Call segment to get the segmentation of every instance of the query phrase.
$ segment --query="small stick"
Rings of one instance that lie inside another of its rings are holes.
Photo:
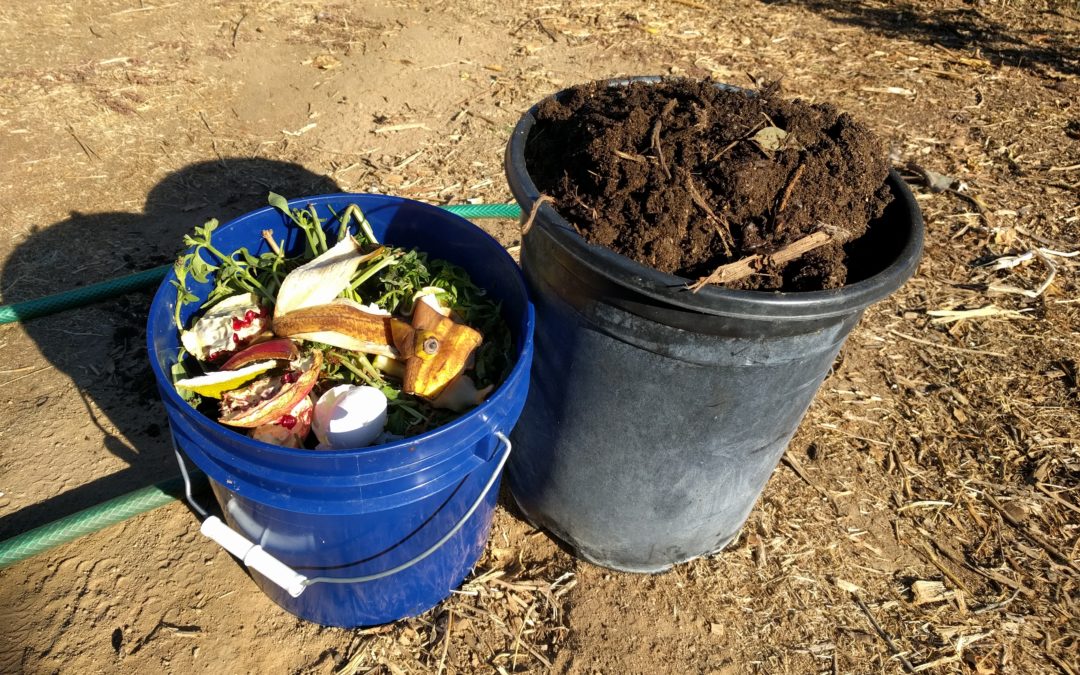
[[[915,547],[916,552],[921,554],[948,579],[951,583],[970,597],[974,598],[975,596],[963,582],[937,558],[933,551],[925,542],[921,542],[919,547]]]
[[[888,332],[896,336],[915,343],[937,348],[947,351],[969,354],[991,356],[1001,358],[1007,358],[1009,355],[998,352],[957,347],[925,340],[890,329]]]
[[[233,48],[237,47],[236,46],[238,31],[241,25],[248,15],[245,11],[240,18],[236,23],[232,32],[232,36],[231,43]]]
[[[731,256],[734,243],[729,224],[716,215],[698,191],[692,177],[687,182],[687,186],[689,195],[696,206],[706,213],[709,219],[717,225],[717,229],[719,234],[727,256]]]
[[[894,655],[899,659],[906,673],[915,673],[917,672],[912,665],[904,655],[898,648],[892,638],[878,623],[857,593],[853,592],[851,594],[853,599],[867,618],[870,624],[892,651]]]
[[[558,38],[556,34],[551,31],[541,18],[537,18],[536,21],[537,25],[554,43],[558,43]]]
[[[672,174],[668,166],[661,147],[660,140],[660,134],[663,120],[674,108],[677,104],[676,99],[670,99],[658,117],[651,134],[651,141],[652,147],[658,158],[660,165],[668,180],[672,179]]]
[[[262,230],[262,236],[267,243],[272,252],[279,257],[283,257],[283,252],[275,240],[274,241],[272,230]]]
[[[1043,483],[1036,483],[1035,485],[1036,489],[1058,503],[1080,514],[1080,508],[1048,490]]]
[[[521,230],[521,235],[524,236],[530,231],[539,209],[542,204],[547,203],[554,204],[554,199],[550,196],[542,193],[532,206],[529,215],[522,225]]]
[[[777,265],[781,265],[792,261],[813,250],[833,241],[832,237],[824,231],[817,231],[790,244],[770,254],[755,254],[734,262],[725,264],[718,267],[709,275],[701,278],[687,288],[696,293],[707,284],[723,284],[742,279],[753,274],[764,265],[769,263]]]
[[[987,492],[981,492],[987,503],[997,511],[1008,524],[1015,528],[1037,545],[1041,547],[1054,557],[1067,566],[1079,572],[1080,567],[1058,548],[1038,535],[1015,518],[991,495]]]
[[[740,143],[749,139],[759,130],[764,127],[764,123],[758,123],[750,128],[745,134],[731,142],[710,159],[710,163],[716,161],[734,147]]]
[[[658,159],[659,163],[667,178],[671,180],[671,174],[669,170],[660,145],[660,131],[663,123],[658,119],[653,128],[651,141],[652,147]]]
[[[1044,652],[1045,657],[1058,667],[1061,671],[1067,675],[1076,675],[1076,672],[1065,662],[1056,656],[1048,652]]]
[[[453,611],[452,608],[449,612],[447,625],[443,637],[443,649],[436,675],[442,675],[444,670],[448,653],[453,623]]]
[[[796,169],[783,193],[778,206],[774,214],[774,219],[782,213],[786,207],[792,192],[796,184],[799,180],[805,168],[805,164],[801,163]]]
[[[617,150],[613,151],[616,156],[626,160],[632,161],[640,163],[647,163],[646,159],[640,155],[634,155],[630,154]]]
[[[1014,590],[1030,599],[1036,597],[1036,593],[1025,585],[999,573],[976,566],[966,562],[959,554],[951,550],[942,542],[931,539],[933,546],[949,560],[956,564],[964,567],[977,574]]]
[[[96,152],[81,140],[75,131],[72,125],[68,124],[67,128],[70,134],[77,143],[88,159],[95,160],[95,159],[100,160],[100,158]]]

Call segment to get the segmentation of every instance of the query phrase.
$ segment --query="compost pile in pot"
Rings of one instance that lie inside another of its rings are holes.
[[[694,279],[708,275],[722,265],[757,255],[762,256],[750,275],[724,284],[735,289],[810,291],[844,286],[848,275],[846,244],[859,239],[892,198],[885,184],[888,168],[884,146],[866,127],[829,105],[783,100],[774,85],[752,92],[720,88],[708,81],[666,80],[657,83],[635,82],[621,87],[592,82],[541,102],[526,150],[527,168],[539,190],[555,199],[556,209],[588,240],[660,271]],[[784,264],[765,257],[811,235],[828,242]]]

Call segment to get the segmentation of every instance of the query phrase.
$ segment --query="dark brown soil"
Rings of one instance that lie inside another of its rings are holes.
[[[884,183],[888,168],[884,146],[868,129],[830,105],[781,100],[772,86],[751,94],[741,90],[720,89],[710,81],[666,80],[658,84],[637,83],[615,88],[597,82],[575,88],[559,100],[548,98],[540,106],[527,150],[528,169],[540,191],[555,198],[558,211],[587,239],[661,271],[689,278],[706,276],[718,266],[754,254],[770,253],[817,230],[829,231],[834,241],[782,267],[763,267],[754,275],[727,285],[738,288],[804,291],[841,287],[848,278],[844,243],[859,238],[892,197]],[[752,139],[760,129],[773,125],[789,134],[777,150]]]

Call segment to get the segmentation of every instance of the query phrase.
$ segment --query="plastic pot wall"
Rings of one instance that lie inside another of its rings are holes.
[[[853,283],[836,290],[786,294],[707,287],[697,294],[686,291],[686,280],[651,269],[607,249],[589,244],[548,204],[543,205],[522,244],[522,268],[538,315],[530,393],[514,434],[515,452],[508,465],[507,479],[514,498],[529,519],[554,534],[590,562],[625,571],[654,572],[721,549],[738,534],[847,337],[869,305],[888,296],[913,274],[922,249],[923,221],[911,193],[894,171],[886,179],[895,199],[852,251]],[[535,123],[533,107],[516,126],[506,152],[506,171],[512,192],[526,214],[540,196],[525,167],[525,145]]]

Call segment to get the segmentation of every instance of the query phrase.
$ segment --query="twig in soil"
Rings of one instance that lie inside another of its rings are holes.
[[[710,159],[710,163],[714,163],[730,150],[740,143],[748,140],[764,127],[766,123],[762,122],[751,127],[746,133],[732,141]]]
[[[0,387],[5,387],[15,382],[31,376],[46,370],[54,368],[54,365],[46,365],[48,366],[43,366],[14,378],[8,380],[0,384]]]
[[[1080,513],[1080,508],[1047,489],[1043,483],[1036,483],[1035,488],[1051,499],[1056,502],[1075,512]]]
[[[977,615],[1004,608],[1013,602],[1019,594],[1017,590],[1010,597],[1003,601],[986,604],[971,610],[972,614]]]
[[[1008,355],[998,352],[993,352],[989,351],[957,347],[950,345],[942,344],[922,339],[893,330],[887,331],[895,336],[915,343],[937,348],[947,351],[969,354],[991,356],[1007,359]]]
[[[70,134],[77,143],[87,157],[92,160],[100,160],[100,158],[96,152],[81,140],[75,131],[72,125],[68,124],[67,128]]]
[[[991,495],[987,492],[982,492],[985,501],[998,512],[1005,521],[1034,543],[1042,548],[1059,561],[1076,571],[1080,572],[1080,567],[1063,552],[1052,544],[1023,524],[1011,514]]]
[[[692,177],[687,179],[687,189],[693,203],[706,213],[707,217],[716,225],[726,256],[732,256],[732,249],[734,242],[729,223],[715,214],[698,190]]]
[[[923,541],[919,547],[914,547],[916,552],[920,554],[943,574],[951,583],[970,597],[975,597],[971,591],[956,575],[941,562],[931,548]]]
[[[933,173],[913,162],[908,162],[906,167],[910,172],[918,176],[925,186],[933,192],[945,192],[956,196],[974,206],[987,227],[992,229],[994,225],[991,213],[984,203],[978,198],[950,185],[945,186],[935,179],[935,175],[940,177],[940,174]]]
[[[1030,599],[1036,597],[1036,592],[1023,584],[996,572],[978,567],[967,562],[957,553],[949,548],[948,546],[920,528],[919,531],[932,543],[934,547],[953,563],[964,567],[977,574],[1014,590]]]
[[[894,656],[898,658],[906,673],[915,673],[917,672],[912,665],[904,655],[898,648],[890,635],[881,627],[857,593],[851,592],[851,596],[881,639],[888,645]]]
[[[531,228],[541,205],[545,203],[554,204],[554,199],[550,196],[542,193],[537,200],[533,204],[527,218],[521,226],[521,235],[523,236],[527,234]]]
[[[629,154],[618,150],[612,151],[616,156],[626,160],[633,161],[639,163],[647,163],[647,160],[643,156],[639,155],[635,155]]]
[[[783,192],[776,209],[773,214],[773,220],[775,225],[776,220],[786,207],[789,199],[793,190],[800,178],[805,168],[805,163],[800,163],[794,172]]]
[[[989,283],[987,287],[988,291],[993,292],[1017,294],[1034,299],[1039,297],[1052,284],[1057,274],[1057,266],[1051,261],[1051,256],[1069,258],[1080,255],[1079,251],[1067,252],[1062,252],[1044,248],[1035,248],[1017,256],[1004,256],[993,261],[990,268],[994,271],[1014,268],[1037,257],[1049,270],[1049,274],[1035,290],[1025,289],[1006,284]]]
[[[453,610],[451,609],[448,616],[447,625],[443,637],[443,648],[439,664],[436,675],[442,675],[444,670],[448,653],[453,623]]]
[[[673,110],[677,103],[676,99],[671,99],[667,103],[654,124],[651,136],[651,146],[667,179],[671,180],[672,174],[668,166],[661,147],[660,138],[660,134],[664,118]]]
[[[1072,669],[1069,665],[1058,657],[1048,652],[1044,652],[1044,656],[1056,666],[1066,675],[1076,675],[1076,671]]]
[[[241,25],[248,15],[245,11],[240,18],[234,26],[232,33],[231,43],[233,48],[237,47],[236,46],[238,32]]]
[[[538,18],[537,17],[536,22],[541,31],[547,35],[554,43],[558,43],[558,38],[556,34],[546,25],[542,19]]]
[[[965,310],[936,310],[928,311],[926,315],[934,317],[930,322],[935,325],[946,324],[969,319],[994,317],[998,316],[1009,318],[1025,319],[1030,318],[1022,312],[1031,310],[1013,310],[1001,309],[992,304],[981,308]]]
[[[405,123],[379,127],[371,131],[376,135],[380,134],[397,132],[416,129],[430,130],[425,123]]]
[[[670,0],[676,4],[677,4],[696,9],[703,10],[707,10],[710,8],[708,6],[696,1],[692,0]]]
[[[803,255],[832,241],[832,237],[824,231],[817,231],[790,244],[770,254],[755,254],[734,262],[725,264],[718,267],[709,275],[701,278],[687,288],[695,293],[708,284],[724,284],[740,280],[753,274],[767,264],[782,265],[797,259]]]

